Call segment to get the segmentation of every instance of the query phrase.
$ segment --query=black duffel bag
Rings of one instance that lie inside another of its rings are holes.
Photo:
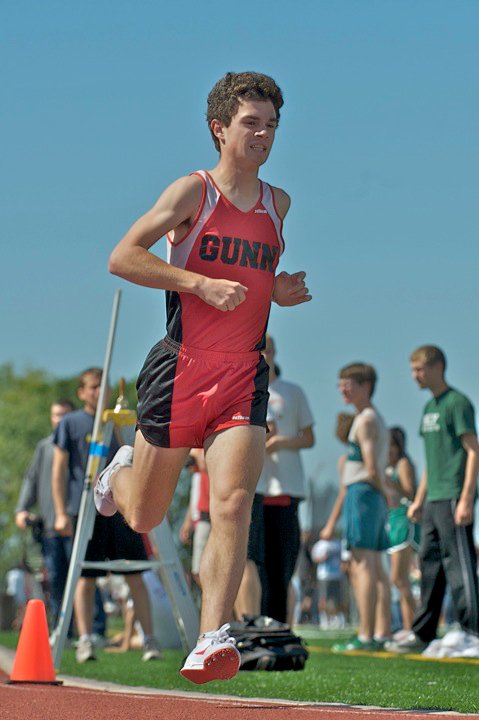
[[[236,641],[236,645],[241,655],[241,663],[240,670],[266,670],[270,671],[303,670],[309,654],[301,638],[293,633],[289,625],[281,623],[265,616],[243,616],[243,621],[231,622],[229,633]]]

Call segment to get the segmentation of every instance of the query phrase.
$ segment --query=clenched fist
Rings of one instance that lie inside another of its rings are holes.
[[[283,271],[276,276],[272,300],[281,306],[292,306],[310,301],[312,298],[307,287],[306,288],[304,279],[306,274],[303,270],[293,274]]]
[[[238,282],[221,279],[213,279],[204,277],[200,285],[197,294],[204,302],[223,312],[232,311],[246,299],[246,295],[248,288]]]

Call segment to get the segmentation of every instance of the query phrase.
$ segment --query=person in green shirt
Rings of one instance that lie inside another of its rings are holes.
[[[473,406],[466,396],[448,385],[445,378],[446,357],[438,347],[426,345],[420,347],[412,353],[410,358],[412,374],[420,388],[430,390],[433,396],[424,408],[420,432],[424,440],[426,459],[426,468],[414,500],[408,511],[408,516],[413,522],[422,518],[422,532],[420,552],[421,580],[421,605],[415,615],[411,633],[401,641],[389,645],[388,649],[403,652],[422,651],[435,638],[447,583],[450,588],[456,617],[465,632],[479,635],[479,600],[476,556],[473,539],[473,519],[479,458],[479,445],[477,439]]]

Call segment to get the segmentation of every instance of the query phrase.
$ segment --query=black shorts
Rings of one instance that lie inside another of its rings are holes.
[[[146,441],[157,446],[171,448],[203,447],[206,439],[212,434],[232,427],[246,425],[266,426],[269,369],[260,351],[236,353],[219,352],[183,346],[166,337],[153,347],[146,359],[137,382],[138,399],[137,412],[138,421],[137,425]]]
[[[108,560],[117,560],[144,561],[148,559],[142,536],[131,529],[120,514],[118,513],[108,518],[96,513],[93,535],[86,549],[85,561],[96,562],[102,562]],[[81,577],[102,577],[108,574],[108,571],[101,569],[84,569]],[[116,574],[134,574],[140,571],[120,571]]]

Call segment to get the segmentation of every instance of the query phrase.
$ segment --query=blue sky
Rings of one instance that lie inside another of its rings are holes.
[[[336,388],[337,368],[355,359],[374,363],[380,375],[376,402],[389,424],[401,423],[409,432],[411,452],[421,468],[423,455],[416,433],[424,396],[409,378],[408,353],[424,341],[441,345],[449,355],[450,382],[467,392],[475,404],[479,404],[478,352],[475,305],[479,248],[477,237],[479,88],[479,5],[476,1],[408,0],[352,0],[224,4],[181,2],[106,0],[18,2],[0,4],[3,119],[0,194],[2,240],[0,337],[0,362],[12,361],[17,368],[43,367],[55,375],[71,375],[102,362],[114,290],[124,290],[111,378],[135,377],[150,346],[164,333],[165,313],[162,292],[135,287],[107,274],[106,265],[110,251],[136,217],[143,213],[172,180],[195,169],[213,167],[217,159],[204,119],[206,95],[216,80],[229,70],[255,69],[272,75],[282,87],[286,98],[275,147],[261,177],[288,190],[294,201],[284,229],[287,246],[281,269],[306,269],[314,301],[307,306],[286,310],[273,307],[270,323],[284,377],[300,383],[307,392],[316,419],[317,447],[304,455],[310,474],[320,465],[323,482],[334,477],[338,444],[333,440],[334,416],[342,407]],[[155,247],[164,253],[164,240]]]

